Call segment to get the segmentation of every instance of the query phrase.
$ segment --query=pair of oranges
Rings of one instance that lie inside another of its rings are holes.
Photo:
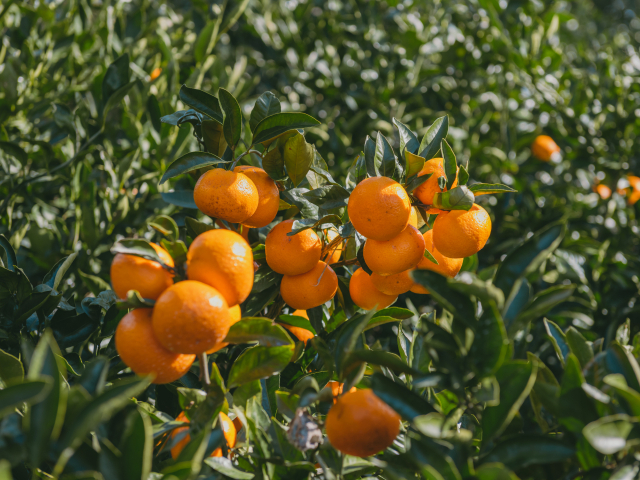
[[[428,214],[438,214],[433,229],[421,234],[417,227],[417,216],[411,206],[410,197],[400,184],[387,177],[373,177],[365,179],[356,186],[349,199],[348,209],[349,217],[355,229],[367,239],[363,249],[364,260],[373,273],[369,275],[362,269],[356,270],[350,281],[350,294],[355,304],[364,309],[384,308],[393,303],[399,295],[410,290],[416,293],[427,294],[427,290],[413,282],[409,274],[412,269],[428,269],[453,278],[460,270],[464,258],[472,255],[484,247],[491,231],[491,220],[486,211],[476,203],[469,211],[442,211],[432,206],[435,193],[441,192],[437,179],[445,174],[442,158],[435,158],[426,162],[418,176],[432,175],[414,191],[414,195],[425,205]],[[437,265],[424,257],[425,249],[438,261]],[[457,177],[452,186],[457,185]]]
[[[197,354],[214,352],[227,345],[224,341],[230,326],[241,319],[240,305],[249,295],[253,286],[254,273],[253,256],[250,246],[242,236],[235,232],[223,229],[215,229],[203,233],[194,240],[188,250],[186,267],[188,280],[173,284],[173,274],[155,261],[119,253],[114,259],[111,269],[111,279],[114,290],[120,298],[125,298],[129,290],[137,290],[145,298],[156,301],[152,309],[135,309],[123,317],[116,330],[115,338],[116,348],[123,362],[136,373],[140,375],[155,374],[155,383],[168,383],[176,380],[188,371]],[[151,244],[162,260],[168,267],[173,267],[173,261],[166,251],[157,245]]]
[[[313,229],[307,229],[292,235],[288,235],[292,232],[294,220],[290,219],[281,222],[274,226],[267,236],[265,242],[265,251],[267,263],[272,270],[284,275],[280,285],[280,293],[284,301],[291,307],[298,310],[306,310],[320,306],[334,297],[338,288],[338,280],[336,274],[328,263],[336,261],[340,253],[338,249],[327,254],[326,261],[322,261],[323,253],[323,242]],[[326,234],[327,240],[336,238],[337,232]]]

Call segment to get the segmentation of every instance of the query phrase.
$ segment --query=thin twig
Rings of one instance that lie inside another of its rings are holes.
[[[208,359],[207,354],[208,353],[204,352],[199,355],[200,369],[200,379],[206,388],[211,385],[208,366]]]

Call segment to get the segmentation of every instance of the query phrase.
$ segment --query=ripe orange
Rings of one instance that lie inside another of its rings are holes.
[[[118,253],[114,258],[110,270],[111,281],[114,291],[119,298],[126,299],[128,291],[137,290],[143,298],[156,300],[162,292],[173,284],[173,274],[157,262],[133,255]],[[170,267],[174,267],[174,262],[169,253],[157,244],[151,243],[151,245],[163,262]]]
[[[157,300],[153,310],[153,329],[158,340],[164,347],[173,352],[198,354],[211,349],[223,341],[227,334],[231,323],[229,309],[226,301],[218,290],[203,283],[191,280],[186,280],[175,284],[164,292]]]
[[[241,312],[240,305],[236,305],[229,308],[230,326],[236,323],[241,320]],[[221,342],[205,353],[211,354],[216,352],[229,345],[227,342]]]
[[[189,370],[195,358],[194,354],[182,354],[170,352],[159,343],[153,331],[152,322],[152,309],[135,309],[125,315],[118,324],[115,334],[115,346],[122,360],[136,375],[145,376],[151,374],[155,377],[153,383],[160,384],[169,383],[179,379]]]
[[[594,191],[596,191],[603,200],[609,199],[612,193],[612,192],[611,188],[606,185],[602,184],[597,184],[599,185],[594,186]]]
[[[333,447],[348,455],[363,457],[374,455],[392,445],[400,430],[400,418],[397,413],[375,395],[371,389],[363,389],[347,393],[339,397],[328,413],[325,425],[328,438]]]
[[[219,168],[215,168],[204,173],[197,182],[194,191],[194,201],[200,211],[212,217],[222,219],[232,223],[240,223],[246,221],[256,212],[259,202],[258,188],[245,174],[230,171]]]
[[[298,340],[302,342],[306,345],[309,340],[314,337],[314,334],[310,331],[304,328],[299,327],[285,324],[281,323],[280,325],[286,329],[294,335]]]
[[[265,241],[265,248],[266,260],[271,269],[278,273],[286,275],[299,275],[308,272],[316,266],[321,257],[322,251],[322,242],[316,233],[311,229],[304,230],[292,236],[286,236],[291,231],[294,220],[290,219],[279,223],[268,234]]]
[[[640,177],[634,176],[627,176],[628,180],[632,190],[630,195],[627,201],[629,205],[634,205],[640,198]]]
[[[326,254],[326,258],[325,260],[327,264],[331,265],[339,261],[343,250],[343,246],[344,242],[341,242],[331,248]],[[335,240],[336,240],[339,235],[338,231],[334,229],[330,229],[325,232],[327,241],[328,245]]]
[[[402,272],[411,268],[419,263],[424,254],[425,246],[423,237],[419,230],[409,224],[402,232],[392,239],[385,241],[380,241],[369,239],[365,242],[363,253],[365,261],[368,266],[372,271],[381,275],[391,275]]]
[[[155,80],[159,77],[162,72],[162,68],[158,67],[151,72],[150,77],[149,76],[150,81],[154,81]]]
[[[324,262],[320,261],[309,271],[299,275],[285,275],[281,281],[280,292],[283,299],[288,305],[295,309],[306,310],[316,307],[325,303],[333,298],[337,291],[338,287],[338,282],[337,277],[333,269]]]
[[[450,258],[463,258],[473,255],[483,248],[491,233],[491,220],[485,209],[475,203],[469,211],[455,210],[445,213],[439,214],[434,223],[433,230],[433,239],[434,245],[440,253]]]
[[[413,194],[425,205],[432,205],[435,193],[439,193],[447,190],[448,189],[441,190],[439,186],[438,179],[441,175],[446,177],[443,158],[433,158],[425,162],[426,163],[418,174],[420,176],[432,174],[430,178],[414,190]],[[441,210],[436,208],[428,208],[426,212],[430,214],[442,212]],[[458,179],[456,174],[452,188],[458,185],[457,184]]]
[[[404,271],[396,274],[386,276],[382,276],[376,273],[371,274],[371,279],[375,287],[381,292],[387,295],[397,296],[406,292],[409,291],[414,284],[413,280],[409,276],[409,270]]]
[[[221,412],[219,415],[219,421],[220,421],[225,439],[229,448],[233,448],[235,446],[237,438],[237,429],[235,421],[231,421],[229,417],[225,413]],[[171,457],[175,460],[190,440],[190,435],[187,434],[178,441],[171,450]],[[183,427],[179,427],[173,430],[170,437],[172,439],[180,433],[189,430],[188,425]],[[189,421],[184,412],[181,412],[177,418],[176,416],[176,421],[181,421],[189,423]],[[214,450],[210,456],[213,457],[222,457],[222,449],[219,447]]]
[[[298,309],[299,310],[295,310],[291,315],[299,316],[309,320],[306,310],[302,310]]]
[[[546,135],[538,135],[534,141],[531,147],[532,154],[539,159],[547,162],[551,160],[554,154],[559,154],[561,150],[559,146],[555,142],[552,138]]]
[[[280,199],[279,195],[279,191],[275,182],[263,169],[246,165],[234,167],[234,172],[242,173],[248,177],[255,185],[257,189],[259,199],[258,206],[254,214],[242,223],[242,224],[257,228],[263,227],[272,222],[278,212]]]
[[[408,194],[400,184],[387,177],[372,177],[364,180],[357,185],[349,197],[348,208],[349,217],[355,229],[366,238],[382,241],[390,240],[403,231],[408,224],[411,213],[411,206]]]
[[[331,380],[326,384],[325,388],[330,388],[334,397],[337,397],[343,394],[344,383],[342,383],[335,381]],[[354,386],[349,391],[349,393],[354,392],[357,390]],[[337,398],[334,398],[334,403],[337,403]]]
[[[369,274],[359,267],[350,278],[349,289],[350,295],[354,303],[359,307],[365,310],[371,310],[373,309],[380,310],[390,305],[397,299],[397,295],[388,295],[383,293],[376,288]]]
[[[421,269],[430,270],[452,278],[458,274],[462,266],[463,262],[463,258],[449,258],[444,256],[435,248],[433,240],[433,230],[429,230],[423,235],[427,249],[439,263],[437,265],[424,257],[417,266],[416,269]],[[430,292],[425,288],[418,284],[414,284],[410,289],[412,292],[420,294],[427,294]]]
[[[412,206],[408,224],[416,228],[419,228],[419,221],[418,216],[419,214],[416,207],[413,207]]]
[[[215,288],[223,295],[228,305],[231,306],[242,303],[249,295],[253,286],[254,273],[253,254],[250,247],[240,234],[227,229],[213,229],[198,235],[189,248],[187,255],[187,275],[190,280],[196,280]]]

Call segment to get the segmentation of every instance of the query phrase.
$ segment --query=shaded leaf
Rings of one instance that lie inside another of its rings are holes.
[[[302,113],[288,113],[277,113],[266,117],[258,123],[253,134],[252,145],[265,142],[274,138],[290,130],[316,126],[321,123],[309,115]]]
[[[191,152],[184,155],[171,163],[163,175],[159,183],[161,185],[170,179],[189,172],[213,165],[230,163],[211,153],[201,152]]]
[[[434,158],[441,146],[441,142],[445,139],[448,133],[449,123],[448,116],[439,117],[429,128],[425,134],[420,144],[419,151],[419,155],[427,160]]]
[[[262,94],[256,101],[250,116],[250,127],[251,131],[255,131],[256,128],[260,121],[267,117],[281,112],[281,106],[280,102],[274,93],[267,91]]]
[[[220,103],[225,114],[223,125],[223,131],[226,142],[233,151],[240,140],[242,133],[242,113],[238,102],[232,94],[223,88],[219,88]]]
[[[232,388],[239,385],[263,378],[269,377],[283,370],[288,364],[292,357],[294,349],[292,345],[285,345],[276,347],[256,346],[245,350],[236,360],[232,366],[228,379],[228,388]]]
[[[180,100],[194,109],[206,115],[221,124],[223,123],[223,114],[218,99],[214,96],[207,93],[201,90],[190,88],[183,84],[179,93]]]

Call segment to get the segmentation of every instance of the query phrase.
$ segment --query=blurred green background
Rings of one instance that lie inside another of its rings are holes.
[[[20,264],[32,281],[39,281],[58,260],[74,251],[80,252],[69,277],[66,295],[96,293],[109,284],[110,248],[118,238],[153,234],[146,222],[164,212],[183,225],[185,210],[166,203],[160,194],[194,181],[188,178],[158,187],[158,181],[166,166],[181,155],[198,147],[188,124],[179,129],[159,122],[160,117],[183,107],[177,96],[181,84],[215,93],[222,86],[238,97],[246,117],[258,96],[268,89],[278,94],[285,111],[305,111],[323,122],[307,132],[337,178],[343,178],[368,136],[380,131],[399,145],[391,117],[399,118],[421,136],[437,116],[450,115],[450,139],[460,162],[468,162],[472,180],[512,185],[519,193],[478,198],[495,221],[490,242],[479,254],[479,270],[496,266],[507,252],[533,232],[558,219],[568,222],[569,234],[532,285],[533,290],[568,281],[581,285],[572,298],[549,316],[559,323],[610,334],[636,310],[640,269],[637,206],[628,204],[627,174],[639,173],[640,93],[640,21],[637,2],[509,0],[359,1],[266,0],[169,2],[136,0],[130,2],[60,1],[36,3],[3,2],[0,20],[0,230],[18,251]],[[127,54],[134,85],[120,102],[103,102],[119,86],[104,76],[109,64]],[[564,151],[559,165],[533,159],[529,147],[536,135],[550,134]],[[607,185],[614,193],[605,200],[593,190],[597,182]],[[428,307],[429,297],[413,298]]]

